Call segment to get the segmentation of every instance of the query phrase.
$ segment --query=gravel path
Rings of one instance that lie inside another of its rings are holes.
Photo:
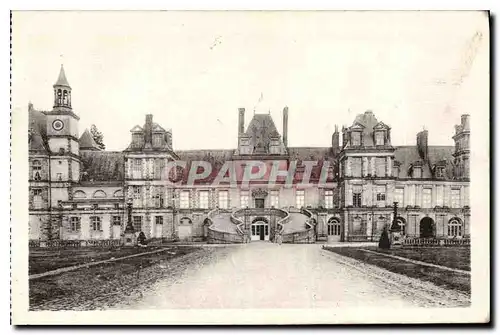
[[[108,306],[115,309],[222,308],[326,308],[363,306],[368,307],[382,306],[387,307],[452,307],[468,305],[470,301],[468,296],[454,291],[445,290],[434,285],[381,269],[337,254],[322,250],[320,245],[280,245],[264,242],[257,242],[244,245],[224,248],[214,248],[203,254],[191,254],[162,266],[168,266],[165,276],[153,282],[139,286],[135,294],[131,294]]]

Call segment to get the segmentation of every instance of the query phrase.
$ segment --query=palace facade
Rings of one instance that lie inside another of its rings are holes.
[[[62,67],[54,89],[54,105],[51,111],[37,110],[29,103],[29,235],[31,240],[120,240],[128,223],[151,239],[201,241],[225,243],[272,239],[279,233],[285,242],[348,241],[368,241],[378,239],[383,228],[394,220],[393,202],[398,202],[397,219],[404,237],[464,238],[470,235],[469,178],[470,130],[469,116],[463,114],[451,137],[455,146],[429,146],[427,130],[416,134],[415,146],[393,146],[390,125],[378,120],[371,110],[357,116],[350,127],[336,128],[328,147],[288,147],[288,107],[284,108],[281,134],[269,114],[254,114],[245,128],[245,108],[239,108],[237,148],[232,150],[174,150],[172,131],[154,122],[153,115],[145,115],[145,124],[133,126],[130,132],[130,143],[123,152],[103,151],[97,145],[88,130],[79,133],[79,117],[73,110],[71,102],[72,91]],[[259,166],[268,172],[259,175]]]

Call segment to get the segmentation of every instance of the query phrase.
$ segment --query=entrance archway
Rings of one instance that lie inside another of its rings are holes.
[[[429,217],[424,217],[420,222],[420,237],[425,238],[435,237],[435,227],[433,219]]]
[[[327,232],[328,230],[328,242],[337,242],[341,240],[341,226],[340,221],[337,217],[333,217],[328,220],[327,228],[328,227]]]
[[[269,241],[270,234],[270,230],[269,223],[268,219],[264,217],[258,217],[253,220],[252,221],[250,232],[251,236],[251,241]]]

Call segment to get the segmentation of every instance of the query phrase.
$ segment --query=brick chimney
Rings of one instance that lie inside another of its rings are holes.
[[[238,128],[238,134],[240,135],[244,133],[245,117],[245,108],[239,108],[238,111],[239,111]]]
[[[461,115],[461,121],[462,131],[470,131],[470,115],[466,114],[462,114],[464,115]]]
[[[147,114],[146,116],[146,120],[144,129],[144,133],[145,147],[151,147],[152,145],[152,137],[153,119],[153,115],[151,114]]]
[[[335,130],[332,136],[332,148],[334,153],[338,153],[340,144],[338,127],[336,124],[335,126]]]
[[[287,141],[288,139],[288,107],[284,107],[283,112],[283,142],[285,147],[289,146],[288,145]]]
[[[418,133],[417,134],[417,150],[421,159],[424,161],[428,160],[428,130],[424,130]]]

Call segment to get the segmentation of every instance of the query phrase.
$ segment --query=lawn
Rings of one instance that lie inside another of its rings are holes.
[[[160,249],[160,247],[152,246],[153,247],[142,248],[136,247],[130,248],[95,248],[91,247],[85,248],[69,248],[58,250],[45,249],[45,248],[30,249],[29,254],[29,274],[37,274],[65,267],[73,266],[87,263],[121,257],[154,250]]]
[[[135,288],[142,282],[151,280],[162,275],[160,272],[148,270],[160,265],[165,266],[174,259],[195,252],[200,252],[204,248],[194,247],[172,246],[165,250],[154,253],[83,268],[61,274],[29,280],[29,290],[30,310],[51,301],[62,301],[58,308],[62,310],[70,309],[74,306],[94,299],[100,296],[111,295],[124,289],[129,290]],[[53,262],[57,257],[51,256]],[[115,252],[109,255],[116,255]]]
[[[354,247],[326,247],[325,249],[338,254],[346,256],[383,268],[392,272],[402,274],[412,278],[420,279],[424,281],[428,281],[445,288],[461,291],[470,294],[470,275],[430,266],[421,265],[396,259],[384,255],[369,253],[361,249],[368,249],[383,253],[388,253],[404,257],[436,264],[463,269],[468,265],[470,270],[470,256],[465,256],[470,254],[470,250],[461,250],[466,248],[424,248],[400,249],[382,250],[375,247],[373,248],[368,247],[364,248]],[[463,260],[459,258],[463,256]],[[442,253],[439,255],[435,254]]]
[[[424,262],[469,271],[471,270],[470,261],[470,247],[407,247],[395,249],[380,249],[376,247],[367,247],[366,249],[389,254]]]

